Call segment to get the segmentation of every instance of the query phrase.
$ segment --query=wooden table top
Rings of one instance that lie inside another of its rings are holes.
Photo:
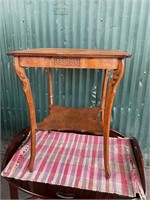
[[[124,52],[117,50],[108,50],[90,49],[86,49],[62,48],[39,48],[35,49],[32,49],[15,51],[7,52],[7,55],[12,56],[17,56],[34,57],[70,57],[87,58],[124,58],[131,57],[131,55],[125,52]]]

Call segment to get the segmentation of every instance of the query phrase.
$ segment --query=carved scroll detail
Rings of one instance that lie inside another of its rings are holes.
[[[76,58],[55,58],[54,61],[54,65],[58,65],[69,66],[80,66],[80,59]]]
[[[33,166],[35,158],[35,154],[36,138],[35,134],[36,124],[36,119],[35,108],[32,94],[30,86],[30,83],[25,73],[24,68],[21,68],[19,64],[19,59],[20,58],[16,57],[14,59],[14,67],[15,71],[18,76],[19,80],[20,79],[27,102],[29,113],[30,118],[31,134],[31,156],[30,160],[29,169],[31,171],[33,170]]]
[[[104,163],[106,175],[106,178],[109,178],[110,176],[109,159],[109,139],[110,127],[110,123],[112,108],[117,88],[123,76],[124,70],[124,61],[119,59],[118,68],[114,70],[113,76],[109,83],[108,90],[108,95],[107,95],[105,111],[104,116],[104,125],[103,129],[104,137]]]

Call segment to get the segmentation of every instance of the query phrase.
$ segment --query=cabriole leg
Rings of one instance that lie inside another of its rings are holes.
[[[46,69],[47,78],[48,84],[48,92],[49,96],[48,94],[49,98],[48,97],[49,104],[49,114],[50,112],[50,107],[53,103],[53,96],[52,83],[52,78],[51,69],[47,68],[49,69]]]
[[[25,73],[24,68],[22,68],[19,64],[19,59],[20,58],[16,57],[14,59],[14,65],[15,71],[18,76],[19,80],[20,79],[26,99],[28,107],[30,119],[31,133],[31,154],[29,166],[29,171],[33,171],[33,167],[35,158],[36,148],[36,137],[35,133],[36,125],[36,121],[35,108],[32,93],[30,86],[30,82]]]
[[[112,108],[114,100],[115,94],[116,94],[116,90],[122,78],[124,71],[124,61],[121,59],[120,59],[118,64],[118,68],[115,70],[114,71],[113,76],[109,83],[108,88],[108,95],[107,95],[105,111],[104,116],[104,125],[103,129],[104,137],[104,162],[105,174],[106,178],[109,178],[110,176],[109,156],[109,143],[110,125],[110,121],[112,112]]]

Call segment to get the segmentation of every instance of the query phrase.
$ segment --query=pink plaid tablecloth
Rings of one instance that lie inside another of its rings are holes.
[[[140,180],[139,175],[129,141],[127,138],[110,138],[110,161],[111,175],[110,179],[105,179],[105,173],[103,163],[103,137],[99,136],[83,135],[71,133],[53,132],[49,133],[40,131],[36,133],[36,157],[34,166],[34,170],[31,174],[28,170],[28,166],[30,155],[30,148],[31,142],[30,140],[21,148],[16,152],[6,167],[3,171],[1,175],[5,177],[11,177],[17,179],[34,181],[52,184],[72,187],[89,190],[111,193],[114,193],[131,197],[135,197],[137,192],[144,200],[145,197]]]

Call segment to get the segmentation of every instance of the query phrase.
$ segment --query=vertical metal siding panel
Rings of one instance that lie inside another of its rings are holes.
[[[86,10],[85,8],[86,12],[86,18],[85,21],[86,19],[85,23],[86,22],[85,24],[84,21],[83,20],[82,27],[83,25],[84,22],[85,27],[84,33],[85,37],[83,38],[86,38],[82,40],[84,40],[84,46],[82,47],[86,48],[84,47],[88,48],[92,48],[93,46],[93,35],[95,31],[96,21],[95,23],[93,19],[94,17],[94,11],[93,13],[94,7],[94,1],[87,1]],[[88,26],[88,30],[87,32],[87,28]]]
[[[4,102],[6,102],[6,96],[2,94],[4,94],[5,87],[3,79],[4,75],[3,74],[4,71],[2,67],[1,68],[1,74],[0,78],[1,82],[1,97],[4,97],[2,98],[1,99],[1,120],[2,118],[1,123],[1,130],[3,130],[3,134],[6,136],[7,136],[6,131],[6,111],[4,109]],[[0,2],[0,17],[1,21],[0,32],[0,42],[2,45],[2,40],[4,45],[4,30],[3,23],[4,25],[3,15],[2,2]],[[4,48],[2,49],[1,47],[0,52],[0,62],[1,66],[2,66],[4,58],[4,53],[5,49]]]
[[[79,14],[80,14],[79,10],[80,4],[75,0],[76,1],[72,1],[71,12],[72,13],[70,21],[72,28],[71,36],[72,40],[72,46],[70,47],[74,47],[79,48],[79,40],[80,35],[78,32],[79,25],[78,27],[79,21]]]
[[[90,92],[89,94],[90,82],[90,70],[88,70],[90,69],[86,70],[86,75],[85,84],[86,82],[85,91],[85,103],[86,107],[88,107],[90,103],[90,97],[89,96]]]
[[[116,10],[114,12],[114,18],[112,27],[113,31],[113,33],[112,37],[115,38],[117,39],[115,40],[113,40],[112,47],[117,49],[121,49],[124,50],[125,39],[126,31],[126,15],[125,17],[126,3],[128,1],[118,2],[116,0],[116,4],[115,6]],[[124,79],[123,79],[120,84],[118,89],[117,90],[117,97],[116,95],[114,106],[116,106],[117,111],[116,122],[117,123],[116,126],[118,126],[120,132],[123,132],[124,128],[124,123],[126,115],[126,110],[123,106],[123,101],[126,93],[122,89],[122,88],[125,89],[124,84]],[[119,107],[117,104],[119,99]]]
[[[135,58],[137,62],[134,63],[134,67],[138,66],[137,70],[137,74],[134,73],[135,78],[135,82],[133,84],[134,87],[132,91],[133,95],[133,98],[131,107],[133,108],[133,113],[136,108],[137,113],[135,117],[133,119],[135,123],[134,125],[133,123],[134,135],[139,138],[139,141],[141,141],[144,139],[142,134],[140,132],[140,127],[139,125],[137,130],[136,127],[138,122],[138,125],[141,124],[141,109],[143,109],[141,103],[140,91],[143,90],[143,84],[140,77],[143,75],[144,71],[143,71],[146,66],[148,67],[149,64],[145,62],[146,60],[144,59],[141,63],[143,55],[145,57],[145,53],[140,51],[144,48],[141,48],[142,39],[143,40],[147,41],[149,44],[149,38],[144,38],[146,37],[142,34],[147,30],[143,31],[141,31],[141,28],[138,28],[143,25],[143,22],[147,22],[147,16],[145,15],[146,7],[149,5],[145,4],[142,4],[141,7],[139,15],[140,17],[138,21],[139,24],[137,31],[137,38],[138,43],[136,46],[136,56]],[[146,76],[145,75],[143,81],[147,81],[147,75],[149,74],[149,70],[148,69]],[[149,123],[148,118],[143,119]],[[146,104],[149,103],[145,101],[144,103],[147,108]],[[147,24],[144,24],[145,27],[147,27]],[[145,8],[143,7],[146,6]],[[148,46],[150,45],[145,45]],[[147,130],[149,130],[148,128]]]
[[[78,70],[73,70],[72,81],[71,90],[72,88],[72,107],[75,106],[76,108],[76,86],[75,88],[76,84],[76,78],[79,76],[76,76],[76,72],[77,74]]]
[[[7,58],[5,57],[5,53],[9,42],[10,40],[9,34],[10,26],[7,26],[7,21],[9,24],[9,19],[6,14],[5,14],[2,9],[2,24],[0,25],[4,26],[2,28],[2,41],[1,43],[2,45],[4,40],[4,44],[2,50],[2,63],[4,63],[5,68],[2,68],[2,80],[4,88],[3,88],[2,92],[2,96],[5,96],[4,100],[2,97],[2,103],[3,109],[5,113],[4,117],[5,123],[5,128],[6,134],[7,134],[11,135],[11,131],[13,127],[13,125],[11,128],[12,119],[11,115],[12,113],[10,112],[12,108],[12,103],[9,95],[12,94],[11,85],[10,76],[11,78],[11,71]],[[3,124],[2,122],[2,126],[3,128]],[[3,20],[6,19],[6,21]]]
[[[82,77],[84,77],[84,71],[83,70],[79,70],[79,85],[78,92],[79,90],[78,97],[78,104],[80,107],[84,107],[82,100],[83,102],[83,83],[82,79],[83,81]]]
[[[107,0],[105,1],[103,0],[103,9],[105,10],[104,13],[104,31],[105,29],[104,34],[104,49],[112,49],[112,25],[113,13],[113,9],[115,2],[113,4],[111,3]]]
[[[25,123],[24,109],[26,104],[23,93],[22,88],[20,82],[18,84],[18,78],[15,74],[13,68],[11,67],[12,72],[13,76],[11,76],[12,78],[12,84],[14,79],[14,84],[15,84],[13,88],[12,87],[12,91],[16,91],[16,95],[15,93],[11,94],[13,95],[14,103],[14,105],[16,105],[15,112],[15,116],[17,116],[17,120],[19,124],[19,127],[20,129],[24,127],[25,126],[24,121]],[[13,45],[11,49],[15,48],[22,49],[20,48],[21,44],[21,37],[19,37],[21,33],[20,32],[21,28],[20,27],[22,21],[20,19],[20,13],[18,12],[19,8],[18,1],[14,2],[14,8],[12,8],[11,4],[8,0],[9,4],[9,11],[10,13],[14,13],[14,17],[9,20],[8,19],[8,23],[10,20],[11,33],[12,45]],[[17,106],[16,103],[16,101],[17,102]],[[12,61],[12,58],[11,59]]]
[[[95,1],[95,7],[93,11],[94,13],[94,17],[93,24],[95,24],[95,30],[93,34],[94,41],[93,48],[101,48],[101,45],[103,48],[103,37],[104,33],[103,24],[104,26],[103,19],[103,11],[102,6],[103,8],[103,4],[102,0],[100,1]],[[97,12],[94,11],[97,10]]]
[[[70,88],[71,82],[71,78],[72,74],[70,72],[72,71],[69,69],[67,69],[65,73],[65,79],[64,88],[65,94],[64,92],[65,98],[65,100],[64,105],[67,106],[71,107],[71,86]]]
[[[135,115],[132,115],[133,121],[134,119],[133,127],[134,133],[140,132],[139,131],[139,123],[140,123],[139,119],[140,115],[139,113],[139,109],[136,105],[137,99],[137,97],[140,98],[138,95],[138,90],[140,90],[139,83],[139,77],[138,79],[139,74],[138,72],[140,68],[136,67],[137,66],[139,65],[140,50],[141,35],[142,33],[140,30],[139,26],[141,25],[143,15],[142,17],[142,13],[144,12],[141,12],[143,8],[143,5],[141,1],[141,6],[139,10],[138,11],[138,15],[135,20],[138,20],[135,22],[139,22],[137,23],[140,25],[136,27],[136,34],[135,32],[134,36],[137,40],[137,35],[138,37],[138,42],[135,43],[136,55],[135,54],[134,64],[135,68],[134,69],[134,77],[133,75],[131,83],[132,91],[132,102],[131,106],[134,111],[135,109]],[[138,89],[137,87],[138,85]]]

